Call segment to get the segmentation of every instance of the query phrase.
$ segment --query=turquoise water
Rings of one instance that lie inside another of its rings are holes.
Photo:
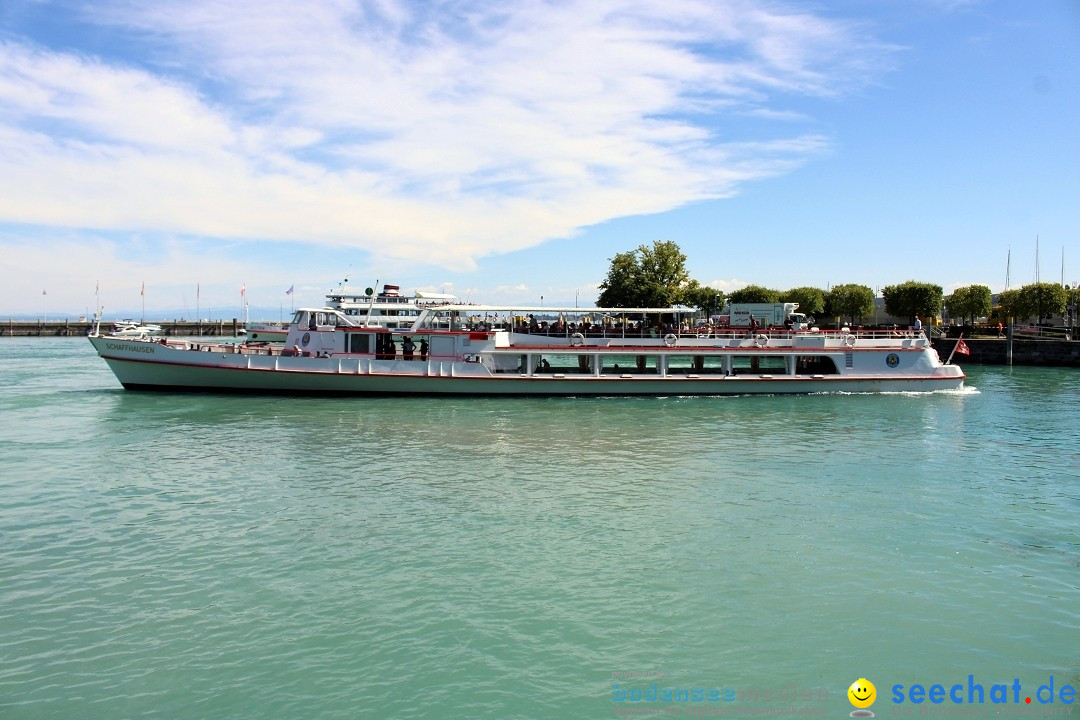
[[[355,718],[588,718],[648,712],[688,716],[765,713],[847,717],[847,686],[863,676],[877,685],[876,715],[971,706],[894,704],[892,686],[962,684],[965,703],[969,675],[986,689],[1018,680],[1040,713],[1034,693],[1041,684],[1080,686],[1080,372],[1055,368],[969,368],[968,391],[930,395],[604,399],[420,399],[336,400],[130,393],[124,392],[84,339],[1,339],[0,363],[0,718]],[[673,702],[628,699],[654,685],[688,692]],[[734,699],[692,701],[693,688]]]

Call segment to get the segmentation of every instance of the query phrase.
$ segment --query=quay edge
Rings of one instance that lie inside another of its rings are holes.
[[[1080,367],[1080,341],[1033,339],[1014,339],[1012,365],[1032,366]],[[1007,354],[1007,341],[1003,338],[964,338],[964,342],[970,350],[970,355],[955,354],[952,359],[953,363],[959,365],[1009,365]],[[944,362],[958,342],[956,338],[934,338],[931,343]]]
[[[0,336],[17,337],[75,337],[88,335],[95,325],[93,321],[80,321],[62,320],[45,322],[41,321],[15,321],[10,319],[0,327]],[[236,337],[244,324],[234,317],[233,319],[207,322],[176,320],[153,320],[147,321],[162,326],[164,336]],[[112,321],[103,321],[103,325],[112,326]]]

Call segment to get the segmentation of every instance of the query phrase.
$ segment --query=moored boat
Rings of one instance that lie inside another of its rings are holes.
[[[284,323],[246,322],[242,332],[246,337],[249,342],[282,343],[286,340],[288,333],[288,326]]]
[[[943,363],[922,331],[880,333],[849,330],[838,332],[771,330],[752,333],[697,327],[691,310],[676,308],[601,309],[521,308],[437,303],[420,307],[408,326],[376,325],[346,304],[296,310],[283,346],[256,344],[137,339],[95,334],[89,340],[126,389],[139,389],[342,395],[499,395],[596,396],[776,394],[830,392],[921,392],[962,388],[965,377],[960,367]]]
[[[147,337],[158,336],[163,333],[163,329],[160,325],[149,323],[145,323],[132,320],[121,320],[115,322],[113,328],[112,335],[120,337]]]

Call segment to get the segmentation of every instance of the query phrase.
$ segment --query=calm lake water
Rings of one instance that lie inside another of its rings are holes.
[[[848,685],[862,677],[877,685],[876,716],[979,709],[1004,714],[1064,709],[1060,690],[1080,684],[1080,373],[1070,369],[971,367],[964,392],[926,395],[606,399],[302,399],[124,392],[85,339],[0,339],[0,718],[587,718],[649,713],[689,716],[768,714],[848,717]],[[914,684],[957,689],[964,703],[912,704],[907,694]],[[985,707],[969,703],[969,683],[985,688]],[[1008,703],[990,705],[994,684],[1008,685]],[[1037,689],[1052,682],[1056,705],[1040,704]]]

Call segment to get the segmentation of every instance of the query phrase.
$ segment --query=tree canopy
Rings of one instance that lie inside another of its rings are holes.
[[[730,293],[728,297],[728,302],[733,303],[773,303],[780,302],[780,292],[757,285],[748,285],[748,286]]]
[[[840,316],[847,316],[853,324],[856,318],[872,314],[874,310],[874,302],[875,294],[871,288],[863,285],[855,284],[834,285],[825,297],[825,304],[829,315]]]
[[[707,317],[719,312],[724,305],[725,297],[722,291],[706,286],[701,285],[696,281],[692,280],[684,292],[681,302],[686,305],[700,309]]]
[[[943,296],[942,286],[910,280],[901,284],[888,286],[882,290],[886,312],[896,317],[906,317],[913,323],[916,315],[927,316],[939,316],[942,308]]]
[[[1028,316],[1024,311],[1021,294],[1018,289],[1004,290],[998,294],[998,302],[1001,308],[1003,316],[1007,319],[1019,320]]]
[[[990,288],[984,285],[971,285],[957,289],[945,299],[945,308],[951,316],[968,320],[973,326],[977,317],[989,316],[992,310],[992,294]]]
[[[600,285],[602,290],[597,303],[603,307],[666,307],[683,302],[686,291],[697,284],[690,280],[686,267],[686,257],[675,242],[668,241],[656,241],[651,248],[643,244],[635,250],[619,253],[613,258],[606,278]]]
[[[1022,313],[1018,318],[1026,318],[1034,315],[1040,321],[1052,315],[1064,314],[1068,293],[1062,286],[1055,283],[1037,283],[1020,287],[1020,308]]]
[[[1001,292],[998,296],[998,303],[1001,307],[1004,316],[1018,322],[1027,320],[1034,316],[1040,319],[1057,314],[1063,314],[1069,297],[1069,292],[1055,283],[1037,283]]]
[[[810,287],[799,287],[788,290],[780,295],[779,302],[790,302],[799,303],[798,311],[809,316],[819,315],[825,311],[825,293],[818,288]]]

